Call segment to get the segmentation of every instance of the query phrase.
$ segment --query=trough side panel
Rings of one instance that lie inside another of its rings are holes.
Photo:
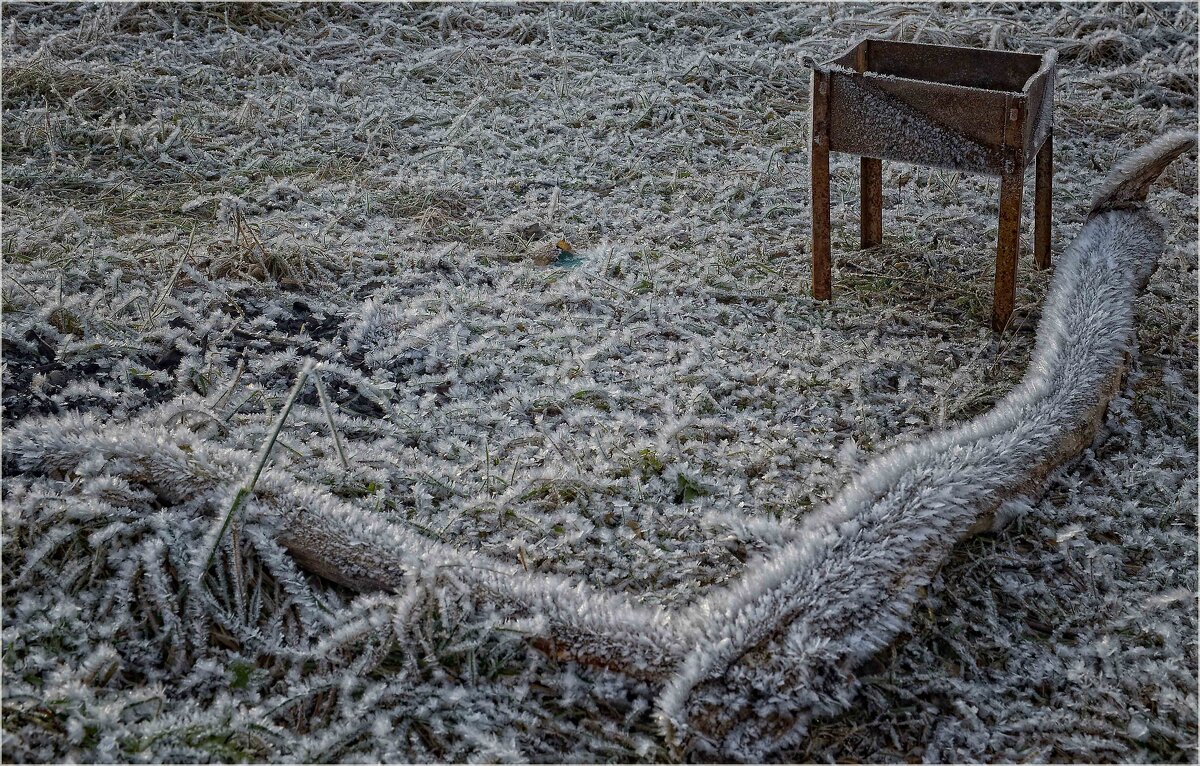
[[[997,175],[1003,171],[1004,93],[858,74],[832,68],[829,112],[830,150],[884,159]]]
[[[1017,92],[1021,91],[1027,79],[1038,70],[1043,60],[1038,55],[951,46],[929,45],[873,39],[868,65],[869,71],[885,75],[975,88]]]
[[[1052,68],[1041,73],[1031,82],[1027,91],[1026,100],[1027,115],[1022,136],[1023,144],[1026,148],[1026,164],[1032,161],[1038,150],[1053,128],[1054,87],[1056,82],[1057,68]]]

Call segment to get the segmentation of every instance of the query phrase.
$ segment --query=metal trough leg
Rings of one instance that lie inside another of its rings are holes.
[[[1050,268],[1051,262],[1051,222],[1053,187],[1053,135],[1049,134],[1045,140],[1036,157],[1035,216],[1035,262],[1038,269]]]
[[[812,198],[813,220],[812,264],[813,272],[813,297],[817,300],[831,300],[831,292],[830,185],[828,150],[814,143],[812,154]]]
[[[813,226],[812,243],[813,299],[826,301],[831,299],[830,185],[829,141],[828,126],[828,75],[819,71],[813,71],[813,94],[811,164],[812,213]]]
[[[860,247],[864,249],[882,244],[882,160],[874,158],[860,157],[860,198],[861,202],[860,239]]]
[[[993,330],[1002,331],[1007,325],[1013,309],[1015,298],[1015,280],[1019,249],[1023,178],[1019,171],[1001,177],[1000,207],[992,321]]]

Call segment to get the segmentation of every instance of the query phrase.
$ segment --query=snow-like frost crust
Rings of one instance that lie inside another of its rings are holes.
[[[807,517],[786,545],[735,584],[674,615],[559,577],[536,575],[435,542],[337,500],[325,492],[266,473],[257,492],[255,513],[278,524],[276,535],[305,567],[357,589],[404,591],[421,573],[444,570],[499,607],[528,619],[524,629],[553,654],[644,678],[662,678],[678,663],[656,703],[665,735],[684,751],[699,750],[750,761],[797,742],[813,717],[837,712],[852,700],[855,667],[899,633],[921,592],[956,543],[1005,501],[1038,491],[1050,471],[1083,448],[1115,387],[1133,332],[1132,301],[1162,252],[1162,226],[1153,213],[1111,210],[1090,220],[1062,258],[1047,300],[1030,369],[1022,383],[989,412],[964,425],[886,454],[871,463],[830,506]],[[170,431],[148,441],[143,428],[113,427],[87,417],[40,421],[15,428],[9,446],[24,470],[69,471],[89,460],[123,462],[127,471],[170,502],[216,490],[240,460],[235,455],[196,443],[181,445]]]
[[[824,516],[818,541],[806,521],[873,456],[984,411],[1018,379],[1032,344],[1030,331],[994,339],[978,321],[989,297],[995,188],[984,179],[887,166],[887,247],[841,259],[837,302],[815,306],[797,286],[806,280],[807,75],[796,59],[844,50],[843,33],[1063,53],[1055,237],[1067,242],[1099,168],[1148,137],[1195,120],[1195,9],[1117,5],[1104,12],[1055,6],[516,6],[6,5],[4,10],[4,757],[16,761],[636,761],[764,749],[739,743],[761,727],[770,746],[809,733],[787,760],[1168,760],[1194,744],[1195,272],[1194,192],[1185,161],[1153,199],[1171,223],[1163,271],[1137,305],[1140,358],[1110,409],[1106,440],[1052,480],[1046,501],[1006,500],[996,517],[1021,517],[1013,529],[959,546],[927,588],[927,608],[846,634],[835,612],[821,635],[788,630],[769,610],[798,606],[780,587],[855,529],[852,517]],[[316,356],[333,407],[328,420],[310,386],[287,418],[266,472],[206,569],[204,560],[301,364]],[[836,227],[853,235],[857,175],[835,159]],[[896,629],[913,634],[857,672],[836,662]],[[1018,317],[1040,307],[1047,277],[1021,268]],[[580,250],[576,264],[540,265],[535,257],[560,233]],[[725,651],[716,616],[738,620],[737,646]],[[770,651],[812,662],[771,676]],[[933,557],[946,540],[928,532],[910,558]],[[747,703],[730,685],[747,688],[789,690]],[[727,586],[749,572],[753,587],[734,598]]]

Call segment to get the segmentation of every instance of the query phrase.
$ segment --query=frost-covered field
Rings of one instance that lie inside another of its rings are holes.
[[[681,607],[750,570],[808,510],[827,502],[872,454],[987,410],[1023,373],[1048,275],[1032,272],[1027,220],[1016,329],[999,339],[988,330],[998,190],[996,180],[885,163],[885,247],[857,253],[857,162],[834,155],[834,304],[808,299],[808,74],[801,57],[825,58],[861,34],[1035,51],[1059,48],[1055,251],[1077,232],[1093,190],[1113,161],[1166,129],[1196,126],[1196,7],[1188,5],[880,5],[212,6],[5,6],[3,10],[4,758],[11,760],[670,760],[650,713],[651,689],[620,675],[547,659],[448,571],[426,572],[399,596],[360,596],[299,570],[249,502],[201,580],[213,533],[254,464],[306,357],[319,361],[329,414],[309,380],[272,450],[270,481],[332,494],[431,538],[533,571],[570,576],[662,606]],[[819,724],[789,760],[1194,760],[1196,752],[1196,163],[1190,158],[1169,170],[1150,197],[1169,223],[1168,251],[1139,306],[1138,353],[1101,445],[1055,479],[1046,498],[1008,530],[966,543],[944,569],[907,635],[865,669],[865,688],[848,714]],[[242,468],[159,492],[129,458],[78,449],[84,435],[171,450],[210,449]]]

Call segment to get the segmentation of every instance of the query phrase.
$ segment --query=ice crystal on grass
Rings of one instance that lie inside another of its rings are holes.
[[[574,620],[582,644],[617,611],[623,624],[690,606],[762,565],[874,455],[986,411],[1021,377],[1032,335],[988,334],[996,183],[922,168],[887,184],[885,247],[852,255],[853,202],[836,207],[839,299],[817,306],[798,287],[806,283],[808,74],[800,57],[827,58],[860,34],[1062,53],[1057,109],[1056,249],[1075,234],[1102,168],[1154,134],[1195,122],[1195,9],[1187,5],[1047,6],[558,6],[8,5],[3,8],[4,756],[12,760],[670,760],[651,708],[661,678],[635,678],[527,641],[554,619]],[[930,584],[931,610],[915,613],[909,639],[887,648],[847,714],[813,726],[793,758],[1182,760],[1195,745],[1195,300],[1194,168],[1188,161],[1164,176],[1154,200],[1170,225],[1158,274],[1137,304],[1139,354],[1104,443],[998,537],[973,540]],[[429,555],[452,549],[493,567],[470,574],[449,560],[388,580],[394,594],[361,595],[303,569],[279,537],[288,514],[307,509],[361,522]],[[249,511],[232,524],[202,582],[191,579],[307,358],[318,359],[332,418],[309,386],[286,418]],[[535,263],[524,252],[541,235],[566,237],[581,260],[573,269]],[[594,654],[616,658],[677,657],[678,647],[616,638]],[[1047,276],[1021,271],[1018,313],[1036,316]],[[858,189],[852,164],[834,157],[835,206]],[[579,607],[557,615],[528,582],[557,581],[554,599]]]

